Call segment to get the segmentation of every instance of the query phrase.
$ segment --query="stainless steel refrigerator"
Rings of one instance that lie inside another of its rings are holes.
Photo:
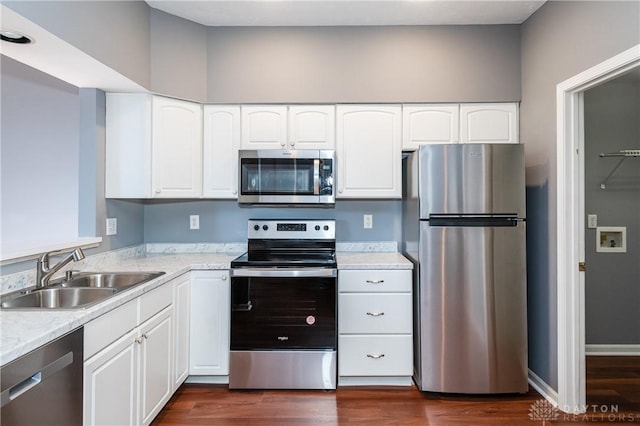
[[[421,391],[478,394],[527,392],[526,280],[524,146],[515,144],[452,144],[448,145],[425,145],[404,159],[403,238],[403,251],[414,263],[414,380]]]

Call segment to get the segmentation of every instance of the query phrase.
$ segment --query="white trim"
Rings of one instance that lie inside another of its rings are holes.
[[[567,412],[575,412],[586,405],[585,343],[584,338],[585,323],[584,312],[584,275],[578,272],[578,263],[584,261],[584,197],[583,152],[584,138],[582,134],[582,92],[592,87],[640,65],[640,44],[639,44],[557,85],[556,93],[557,109],[557,160],[556,165],[557,187],[557,269],[558,371],[558,403],[560,407],[570,407]]]
[[[189,375],[185,381],[185,383],[196,384],[229,384],[229,376],[227,375],[220,376],[206,375],[201,376],[199,375]]]
[[[531,387],[535,389],[538,393],[548,401],[555,407],[558,408],[558,395],[556,391],[542,379],[532,371],[529,368],[528,373],[528,381]]]
[[[585,348],[586,355],[591,356],[640,356],[640,344],[587,344]]]

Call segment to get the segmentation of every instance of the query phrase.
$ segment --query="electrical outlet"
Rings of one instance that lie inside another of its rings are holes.
[[[363,228],[366,229],[372,229],[373,227],[373,216],[370,214],[365,214],[363,217]]]
[[[587,215],[587,228],[592,229],[598,228],[597,227],[597,215],[595,214],[591,214]]]
[[[192,230],[196,230],[200,228],[199,223],[199,215],[190,215],[189,220],[190,229]]]
[[[117,218],[107,218],[106,221],[106,234],[107,236],[116,235],[117,233]]]

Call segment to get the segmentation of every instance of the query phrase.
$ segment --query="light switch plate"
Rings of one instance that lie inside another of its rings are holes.
[[[117,218],[107,218],[106,221],[106,234],[107,236],[116,235],[117,233]]]
[[[370,214],[365,214],[363,217],[363,228],[366,229],[372,229],[373,227],[373,216]]]
[[[587,215],[587,228],[592,229],[598,228],[597,227],[597,215],[595,214],[591,214]]]

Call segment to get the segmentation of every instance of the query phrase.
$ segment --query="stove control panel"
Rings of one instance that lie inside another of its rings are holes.
[[[248,222],[248,239],[316,239],[331,240],[335,239],[335,220],[329,219],[318,220],[272,219],[250,219]]]

